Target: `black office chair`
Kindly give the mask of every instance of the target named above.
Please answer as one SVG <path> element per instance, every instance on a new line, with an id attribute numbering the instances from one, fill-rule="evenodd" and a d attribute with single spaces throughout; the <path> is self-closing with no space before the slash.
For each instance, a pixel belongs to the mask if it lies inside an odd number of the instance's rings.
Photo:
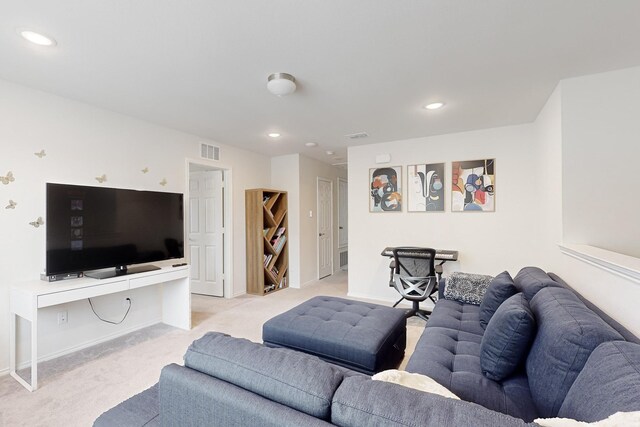
<path id="1" fill-rule="evenodd" d="M 419 303 L 429 298 L 435 302 L 433 295 L 437 290 L 438 279 L 436 275 L 435 262 L 436 250 L 431 248 L 409 247 L 398 247 L 393 249 L 392 276 L 389 285 L 394 287 L 402 297 L 394 306 L 394 307 L 405 298 L 413 303 L 412 309 L 407 312 L 407 318 L 415 315 L 426 321 L 431 311 L 420 309 Z"/>

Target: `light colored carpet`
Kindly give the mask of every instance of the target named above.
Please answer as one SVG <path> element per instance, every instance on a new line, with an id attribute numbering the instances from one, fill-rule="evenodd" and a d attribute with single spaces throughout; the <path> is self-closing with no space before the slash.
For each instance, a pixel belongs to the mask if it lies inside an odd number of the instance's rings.
<path id="1" fill-rule="evenodd" d="M 124 400 L 156 383 L 162 367 L 170 363 L 182 364 L 182 357 L 190 343 L 208 331 L 218 331 L 260 342 L 263 323 L 272 317 L 291 308 L 315 295 L 327 295 L 345 297 L 347 292 L 347 276 L 344 271 L 300 289 L 288 289 L 263 297 L 246 295 L 232 299 L 224 299 L 192 295 L 192 330 L 186 331 L 160 324 L 132 333 L 120 338 L 50 361 L 39 364 L 39 388 L 34 394 L 27 391 L 8 375 L 0 378 L 0 426 L 90 426 L 99 415 Z M 400 367 L 405 366 L 425 325 L 424 321 L 414 317 L 408 320 L 407 354 Z"/>

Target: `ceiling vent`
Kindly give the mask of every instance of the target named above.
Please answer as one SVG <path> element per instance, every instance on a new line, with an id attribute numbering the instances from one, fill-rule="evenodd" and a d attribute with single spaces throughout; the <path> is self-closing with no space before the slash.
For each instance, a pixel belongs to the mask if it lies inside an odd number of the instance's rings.
<path id="1" fill-rule="evenodd" d="M 207 159 L 219 161 L 220 147 L 207 144 L 203 143 L 201 143 L 201 157 Z"/>
<path id="2" fill-rule="evenodd" d="M 358 139 L 365 138 L 369 136 L 366 132 L 359 132 L 357 133 L 346 135 L 345 136 L 350 139 Z"/>

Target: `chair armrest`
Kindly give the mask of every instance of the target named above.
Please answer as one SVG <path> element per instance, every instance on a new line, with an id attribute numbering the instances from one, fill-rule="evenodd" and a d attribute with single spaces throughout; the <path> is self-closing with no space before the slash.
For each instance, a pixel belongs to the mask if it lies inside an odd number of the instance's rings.
<path id="1" fill-rule="evenodd" d="M 446 279 L 441 279 L 438 286 L 438 298 L 440 299 L 444 299 L 444 294 L 446 283 Z"/>

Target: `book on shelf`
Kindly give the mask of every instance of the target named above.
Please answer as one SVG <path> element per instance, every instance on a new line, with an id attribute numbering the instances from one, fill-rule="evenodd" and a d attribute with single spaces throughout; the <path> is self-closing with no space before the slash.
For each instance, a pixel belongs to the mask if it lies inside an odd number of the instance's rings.
<path id="1" fill-rule="evenodd" d="M 285 235 L 284 235 L 280 237 L 274 246 L 274 249 L 277 251 L 275 252 L 280 252 L 284 245 L 286 241 L 287 240 Z"/>
<path id="2" fill-rule="evenodd" d="M 265 237 L 268 233 L 270 229 L 269 228 L 265 228 L 264 230 L 263 228 L 263 234 Z"/>
<path id="3" fill-rule="evenodd" d="M 273 254 L 268 254 L 270 255 L 265 254 L 264 257 L 264 266 L 266 267 L 269 263 L 273 257 Z"/>
<path id="4" fill-rule="evenodd" d="M 276 265 L 275 265 L 271 268 L 271 272 L 276 276 L 278 275 L 279 271 Z"/>
<path id="5" fill-rule="evenodd" d="M 272 197 L 268 195 L 264 195 L 263 200 L 263 204 L 266 204 L 269 200 Z"/>

